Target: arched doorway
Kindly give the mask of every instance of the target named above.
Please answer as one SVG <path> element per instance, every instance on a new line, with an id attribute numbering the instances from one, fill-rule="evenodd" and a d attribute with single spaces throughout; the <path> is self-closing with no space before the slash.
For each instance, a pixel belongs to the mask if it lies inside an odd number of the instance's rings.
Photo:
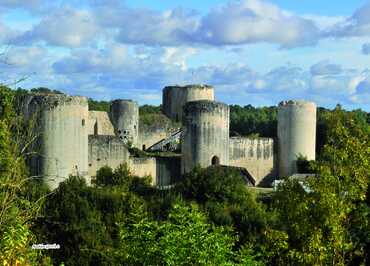
<path id="1" fill-rule="evenodd" d="M 211 162 L 212 165 L 219 165 L 220 164 L 220 160 L 218 156 L 213 156 Z"/>

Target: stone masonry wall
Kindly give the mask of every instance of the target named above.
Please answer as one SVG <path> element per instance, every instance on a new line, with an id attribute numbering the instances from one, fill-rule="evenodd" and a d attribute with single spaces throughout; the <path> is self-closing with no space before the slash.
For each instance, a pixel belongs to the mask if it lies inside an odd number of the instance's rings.
<path id="1" fill-rule="evenodd" d="M 115 136 L 97 135 L 89 135 L 88 152 L 89 174 L 91 177 L 95 177 L 97 170 L 104 166 L 109 166 L 113 169 L 117 168 L 120 164 L 125 163 L 129 163 L 129 152 L 127 147 L 119 138 Z"/>
<path id="2" fill-rule="evenodd" d="M 276 175 L 276 170 L 274 148 L 274 140 L 270 138 L 258 138 L 236 137 L 231 137 L 229 143 L 229 165 L 233 166 L 242 167 L 246 168 L 256 181 L 256 186 L 265 178 Z"/>
<path id="3" fill-rule="evenodd" d="M 114 129 L 107 112 L 99 111 L 89 111 L 89 117 L 87 127 L 88 125 L 88 134 L 91 135 L 110 135 L 114 136 Z"/>

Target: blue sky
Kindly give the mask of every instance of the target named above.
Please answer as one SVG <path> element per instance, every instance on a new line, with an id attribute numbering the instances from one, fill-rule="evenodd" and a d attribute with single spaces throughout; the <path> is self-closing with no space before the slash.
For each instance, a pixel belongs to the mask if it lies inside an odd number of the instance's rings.
<path id="1" fill-rule="evenodd" d="M 0 0 L 0 41 L 1 45 L 0 82 L 11 86 L 29 88 L 42 86 L 60 90 L 73 95 L 84 95 L 98 99 L 131 98 L 142 104 L 161 104 L 161 89 L 167 85 L 197 83 L 206 83 L 214 86 L 217 100 L 232 104 L 264 106 L 275 105 L 281 100 L 292 99 L 305 99 L 315 101 L 318 105 L 333 108 L 338 102 L 348 109 L 362 108 L 370 112 L 370 0 L 333 1 L 311 0 L 244 0 L 236 1 L 206 0 L 170 1 L 132 0 L 59 0 L 55 1 L 35 0 Z"/>

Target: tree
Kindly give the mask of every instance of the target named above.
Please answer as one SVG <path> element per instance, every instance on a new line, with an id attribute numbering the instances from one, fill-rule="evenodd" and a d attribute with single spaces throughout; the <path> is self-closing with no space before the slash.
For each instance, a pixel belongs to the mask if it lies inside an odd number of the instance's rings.
<path id="1" fill-rule="evenodd" d="M 321 155 L 313 167 L 317 177 L 310 177 L 305 183 L 306 190 L 297 180 L 288 180 L 281 186 L 274 199 L 275 206 L 278 211 L 280 224 L 279 229 L 281 234 L 286 233 L 287 237 L 284 241 L 288 244 L 284 252 L 277 254 L 274 260 L 289 262 L 296 265 L 342 265 L 346 264 L 359 265 L 365 263 L 366 250 L 369 245 L 370 229 L 369 225 L 370 211 L 368 202 L 369 190 L 370 167 L 369 163 L 370 155 L 369 125 L 353 113 L 346 113 L 338 107 L 330 116 L 327 131 L 327 144 L 325 144 Z"/>
<path id="2" fill-rule="evenodd" d="M 19 136 L 15 134 L 19 132 L 17 129 L 17 117 L 14 111 L 14 94 L 10 89 L 0 85 L 0 260 L 6 265 L 14 265 L 17 263 L 27 264 L 26 263 L 36 264 L 41 253 L 31 249 L 30 247 L 36 240 L 35 235 L 31 232 L 30 228 L 38 211 L 39 205 L 32 202 L 23 196 L 28 180 L 26 166 L 24 160 L 24 155 L 15 141 Z"/>
<path id="3" fill-rule="evenodd" d="M 162 222 L 152 221 L 144 217 L 131 224 L 121 226 L 121 255 L 125 263 L 129 265 L 232 265 L 234 253 L 232 250 L 236 237 L 232 235 L 231 230 L 224 227 L 220 227 L 207 223 L 207 219 L 205 215 L 199 211 L 197 206 L 193 204 L 188 206 L 181 202 L 174 205 L 169 214 L 168 220 Z"/>
<path id="4" fill-rule="evenodd" d="M 245 181 L 238 171 L 217 166 L 213 166 L 206 169 L 196 167 L 192 172 L 185 174 L 181 182 L 176 186 L 176 190 L 187 200 L 194 200 L 202 207 L 206 210 L 210 218 L 215 224 L 222 225 L 233 226 L 240 237 L 238 245 L 242 245 L 247 243 L 254 244 L 257 242 L 268 225 L 274 223 L 274 212 L 268 213 L 264 205 L 256 201 L 256 195 L 249 191 Z"/>
<path id="5" fill-rule="evenodd" d="M 97 171 L 97 174 L 95 184 L 98 186 L 120 186 L 125 187 L 127 191 L 128 189 L 133 177 L 132 176 L 128 166 L 126 163 L 120 165 L 113 171 L 109 166 L 105 166 L 101 168 Z"/>

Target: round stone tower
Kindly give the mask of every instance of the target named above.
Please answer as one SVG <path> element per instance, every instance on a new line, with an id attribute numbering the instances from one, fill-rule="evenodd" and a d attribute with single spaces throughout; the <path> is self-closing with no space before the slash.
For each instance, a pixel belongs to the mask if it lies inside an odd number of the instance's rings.
<path id="1" fill-rule="evenodd" d="M 59 94 L 41 94 L 27 97 L 26 116 L 29 120 L 32 116 L 36 122 L 34 130 L 38 137 L 32 148 L 37 154 L 31 160 L 31 171 L 42 176 L 50 189 L 56 189 L 61 181 L 62 182 L 71 175 L 75 175 L 82 176 L 87 178 L 88 168 L 88 130 L 87 126 L 88 114 L 88 102 L 86 97 L 70 96 Z"/>
<path id="2" fill-rule="evenodd" d="M 298 172 L 296 165 L 297 157 L 301 155 L 305 157 L 309 160 L 315 160 L 316 136 L 316 104 L 312 102 L 302 101 L 284 101 L 279 104 L 278 109 L 278 143 L 279 177 L 286 177 Z"/>
<path id="3" fill-rule="evenodd" d="M 115 130 L 115 134 L 125 143 L 136 147 L 138 142 L 139 122 L 139 108 L 137 102 L 130 100 L 123 100 L 120 99 L 112 101 L 110 108 L 110 117 Z"/>
<path id="4" fill-rule="evenodd" d="M 182 173 L 186 173 L 192 170 L 196 165 L 200 165 L 202 167 L 206 167 L 219 164 L 224 165 L 228 165 L 229 161 L 229 109 L 228 105 L 222 103 L 205 100 L 189 102 L 184 106 L 183 115 L 183 128 L 181 145 L 182 153 Z"/>
<path id="5" fill-rule="evenodd" d="M 186 103 L 191 101 L 206 100 L 214 101 L 214 91 L 213 87 L 206 85 L 188 85 L 184 86 L 168 86 L 163 89 L 163 108 L 164 114 L 168 116 L 168 117 L 177 121 L 182 121 L 182 116 L 183 108 Z"/>

